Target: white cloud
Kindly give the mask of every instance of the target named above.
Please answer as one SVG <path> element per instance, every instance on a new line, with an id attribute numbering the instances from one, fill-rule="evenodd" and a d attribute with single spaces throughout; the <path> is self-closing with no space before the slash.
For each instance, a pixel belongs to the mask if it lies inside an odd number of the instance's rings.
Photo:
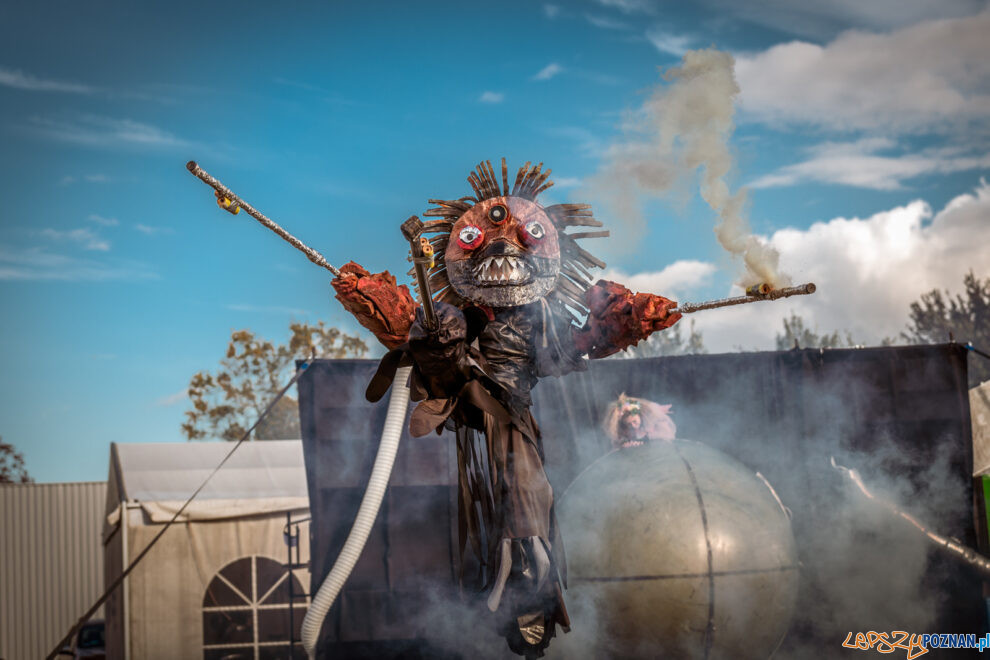
<path id="1" fill-rule="evenodd" d="M 657 29 L 652 29 L 647 31 L 646 35 L 647 39 L 659 52 L 681 57 L 690 49 L 693 39 L 687 36 L 674 34 Z"/>
<path id="2" fill-rule="evenodd" d="M 554 177 L 553 179 L 555 188 L 559 189 L 576 187 L 582 185 L 582 180 L 577 177 Z"/>
<path id="3" fill-rule="evenodd" d="M 502 93 L 490 91 L 483 92 L 479 98 L 479 102 L 484 103 L 492 104 L 496 104 L 500 103 L 504 101 L 504 94 Z"/>
<path id="4" fill-rule="evenodd" d="M 543 7 L 544 15 L 549 19 L 553 19 L 560 15 L 561 11 L 561 7 L 557 5 L 549 4 L 544 4 Z"/>
<path id="5" fill-rule="evenodd" d="M 584 127 L 561 125 L 555 124 L 546 128 L 546 134 L 573 142 L 582 156 L 590 158 L 601 158 L 605 152 L 606 146 L 599 133 L 591 131 Z"/>
<path id="6" fill-rule="evenodd" d="M 532 79 L 537 81 L 548 80 L 552 78 L 564 70 L 558 63 L 550 63 L 533 76 Z"/>
<path id="7" fill-rule="evenodd" d="M 120 280 L 158 279 L 157 275 L 144 264 L 137 262 L 122 260 L 99 260 L 78 258 L 49 252 L 42 248 L 34 247 L 28 248 L 0 245 L 0 281 L 88 281 L 92 282 Z"/>
<path id="8" fill-rule="evenodd" d="M 736 74 L 741 90 L 740 105 L 752 117 L 770 123 L 803 123 L 834 129 L 865 129 L 891 133 L 960 130 L 990 115 L 990 9 L 972 17 L 925 21 L 890 33 L 846 31 L 824 46 L 800 41 L 781 44 L 756 54 L 736 56 Z"/>
<path id="9" fill-rule="evenodd" d="M 135 230 L 150 236 L 165 233 L 172 233 L 172 229 L 168 227 L 151 226 L 138 223 L 134 225 Z"/>
<path id="10" fill-rule="evenodd" d="M 272 80 L 277 84 L 292 87 L 322 94 L 331 94 L 331 92 L 322 87 L 303 81 L 298 81 L 277 77 Z"/>
<path id="11" fill-rule="evenodd" d="M 990 168 L 990 154 L 969 155 L 957 149 L 931 149 L 900 155 L 881 155 L 877 152 L 890 150 L 897 146 L 894 141 L 883 138 L 867 138 L 858 141 L 843 143 L 827 142 L 811 148 L 809 160 L 783 167 L 750 183 L 751 188 L 763 188 L 787 186 L 808 182 L 830 183 L 881 190 L 896 190 L 902 188 L 904 181 L 924 175 Z"/>
<path id="12" fill-rule="evenodd" d="M 154 403 L 155 406 L 160 407 L 170 407 L 188 400 L 188 393 L 187 389 L 183 389 L 171 394 L 158 398 Z"/>
<path id="13" fill-rule="evenodd" d="M 650 0 L 596 0 L 597 3 L 605 7 L 617 9 L 625 14 L 638 13 L 654 14 L 656 10 Z"/>
<path id="14" fill-rule="evenodd" d="M 75 183 L 80 180 L 92 183 L 108 183 L 112 181 L 110 176 L 103 174 L 90 174 L 80 177 L 69 175 L 63 176 L 59 183 L 61 185 L 69 185 Z"/>
<path id="15" fill-rule="evenodd" d="M 109 251 L 110 247 L 110 243 L 87 228 L 81 228 L 64 231 L 48 228 L 41 231 L 41 235 L 55 241 L 77 243 L 87 250 L 102 251 Z"/>
<path id="16" fill-rule="evenodd" d="M 84 94 L 92 93 L 95 89 L 84 84 L 47 79 L 42 79 L 15 69 L 0 67 L 0 85 L 17 89 L 32 91 L 57 92 Z"/>
<path id="17" fill-rule="evenodd" d="M 807 229 L 780 229 L 769 240 L 781 253 L 781 267 L 793 274 L 796 283 L 815 282 L 819 288 L 816 294 L 697 313 L 696 321 L 710 351 L 730 351 L 739 348 L 773 349 L 775 335 L 782 331 L 782 319 L 795 311 L 821 332 L 849 330 L 855 340 L 873 344 L 886 336 L 897 336 L 907 324 L 910 303 L 933 288 L 960 292 L 964 275 L 971 269 L 982 279 L 990 276 L 990 184 L 983 180 L 972 194 L 959 195 L 936 214 L 922 199 L 866 218 L 839 218 L 816 223 Z"/>
<path id="18" fill-rule="evenodd" d="M 786 32 L 811 36 L 817 39 L 826 39 L 845 29 L 860 28 L 883 31 L 900 28 L 930 19 L 968 16 L 980 11 L 986 6 L 985 0 L 890 0 L 830 0 L 826 2 L 795 2 L 791 0 L 750 0 L 746 2 L 735 0 L 703 0 L 716 14 L 725 19 L 737 18 L 775 28 Z"/>
<path id="19" fill-rule="evenodd" d="M 650 292 L 674 299 L 682 299 L 708 284 L 716 269 L 715 264 L 694 260 L 679 260 L 656 272 L 643 272 L 631 275 L 617 269 L 609 269 L 602 274 L 602 278 L 618 282 L 637 292 Z"/>
<path id="20" fill-rule="evenodd" d="M 106 147 L 126 145 L 136 145 L 144 147 L 173 148 L 188 148 L 196 145 L 156 126 L 128 119 L 121 119 L 91 115 L 84 115 L 72 120 L 64 120 L 45 117 L 32 117 L 28 126 L 31 130 L 51 139 L 89 146 Z"/>
<path id="21" fill-rule="evenodd" d="M 300 316 L 310 316 L 313 314 L 310 310 L 280 306 L 263 306 L 248 304 L 229 304 L 225 306 L 227 310 L 242 312 L 285 315 Z"/>
<path id="22" fill-rule="evenodd" d="M 570 70 L 570 74 L 596 84 L 615 86 L 625 84 L 625 80 L 617 76 L 594 71 L 582 70 Z"/>
<path id="23" fill-rule="evenodd" d="M 97 214 L 90 214 L 87 218 L 88 221 L 104 226 L 115 226 L 119 224 L 119 221 L 115 218 L 104 217 Z"/>
<path id="24" fill-rule="evenodd" d="M 591 14 L 585 14 L 585 19 L 592 25 L 601 29 L 618 30 L 628 30 L 630 26 L 623 22 L 603 16 Z"/>

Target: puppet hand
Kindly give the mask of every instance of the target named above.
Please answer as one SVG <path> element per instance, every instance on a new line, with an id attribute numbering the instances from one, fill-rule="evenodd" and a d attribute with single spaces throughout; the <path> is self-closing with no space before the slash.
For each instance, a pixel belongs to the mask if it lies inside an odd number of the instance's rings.
<path id="1" fill-rule="evenodd" d="M 360 324 L 369 330 L 388 348 L 394 348 L 406 342 L 409 329 L 413 321 L 415 305 L 406 286 L 398 286 L 394 277 L 387 270 L 381 273 L 373 274 L 354 262 L 349 262 L 340 268 L 340 276 L 330 281 L 336 292 L 336 297 L 348 311 L 354 315 Z"/>
<path id="2" fill-rule="evenodd" d="M 438 329 L 434 332 L 430 332 L 425 326 L 424 313 L 422 307 L 417 307 L 415 313 L 415 320 L 409 331 L 409 340 L 411 345 L 428 346 L 439 348 L 464 340 L 467 336 L 467 322 L 462 311 L 455 306 L 442 302 L 435 302 L 434 307 L 438 322 Z"/>
<path id="3" fill-rule="evenodd" d="M 579 351 L 587 354 L 592 358 L 601 358 L 615 353 L 648 337 L 652 332 L 670 327 L 682 317 L 674 308 L 675 303 L 663 297 L 645 293 L 634 294 L 624 286 L 610 281 L 600 280 L 586 292 L 585 297 L 590 311 L 585 327 L 575 333 L 575 344 Z"/>
<path id="4" fill-rule="evenodd" d="M 633 314 L 643 334 L 643 338 L 656 331 L 668 328 L 675 324 L 683 316 L 673 308 L 678 304 L 662 296 L 646 293 L 636 293 L 632 299 Z"/>
<path id="5" fill-rule="evenodd" d="M 464 314 L 455 306 L 440 302 L 434 305 L 439 327 L 434 333 L 425 328 L 422 308 L 416 309 L 416 320 L 409 331 L 409 352 L 426 389 L 433 398 L 451 396 L 462 387 L 466 379 L 467 323 Z"/>

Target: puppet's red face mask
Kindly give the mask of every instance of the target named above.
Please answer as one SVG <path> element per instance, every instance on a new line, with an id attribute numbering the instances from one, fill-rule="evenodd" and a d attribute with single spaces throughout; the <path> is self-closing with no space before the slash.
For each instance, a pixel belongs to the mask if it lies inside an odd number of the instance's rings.
<path id="1" fill-rule="evenodd" d="M 534 202 L 520 197 L 504 196 L 484 200 L 467 211 L 454 224 L 445 254 L 448 276 L 454 290 L 463 297 L 475 303 L 496 307 L 511 307 L 533 302 L 547 295 L 555 286 L 560 270 L 560 252 L 556 228 L 542 207 Z"/>

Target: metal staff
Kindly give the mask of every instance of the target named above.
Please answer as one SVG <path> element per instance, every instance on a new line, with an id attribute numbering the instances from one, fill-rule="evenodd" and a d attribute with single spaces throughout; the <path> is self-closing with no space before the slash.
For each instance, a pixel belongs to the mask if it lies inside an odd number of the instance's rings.
<path id="1" fill-rule="evenodd" d="M 746 289 L 747 295 L 696 303 L 679 303 L 674 311 L 684 314 L 692 313 L 703 310 L 724 307 L 761 301 L 775 300 L 796 295 L 807 295 L 816 292 L 816 285 L 812 283 L 807 283 L 799 286 L 776 289 L 767 284 L 756 285 Z"/>
<path id="2" fill-rule="evenodd" d="M 972 569 L 984 580 L 990 579 L 990 559 L 974 550 L 963 545 L 957 540 L 944 537 L 931 530 L 909 514 L 901 510 L 891 503 L 878 498 L 868 490 L 859 473 L 855 470 L 837 464 L 834 457 L 830 457 L 831 465 L 852 482 L 865 497 L 886 509 L 888 513 L 905 521 L 915 528 L 926 537 L 928 541 L 950 558 L 962 563 Z"/>
<path id="3" fill-rule="evenodd" d="M 402 234 L 410 244 L 413 262 L 423 310 L 426 329 L 431 332 L 438 330 L 439 324 L 433 303 L 428 271 L 433 266 L 434 254 L 434 248 L 427 238 L 421 235 L 425 224 L 414 214 L 401 225 Z"/>
<path id="4" fill-rule="evenodd" d="M 225 210 L 236 215 L 242 208 L 254 218 L 306 255 L 311 262 L 328 270 L 336 277 L 340 277 L 340 271 L 328 262 L 322 254 L 306 245 L 269 218 L 252 207 L 214 177 L 198 166 L 195 161 L 189 161 L 186 166 L 191 173 L 215 190 L 218 205 Z"/>

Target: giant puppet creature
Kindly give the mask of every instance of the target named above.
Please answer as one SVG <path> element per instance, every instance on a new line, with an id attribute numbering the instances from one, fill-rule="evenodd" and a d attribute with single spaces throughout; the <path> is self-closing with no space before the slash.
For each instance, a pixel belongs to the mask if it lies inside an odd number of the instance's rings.
<path id="1" fill-rule="evenodd" d="M 452 200 L 429 200 L 437 206 L 423 214 L 436 219 L 423 223 L 413 216 L 402 227 L 411 242 L 422 302 L 419 306 L 388 271 L 373 274 L 352 261 L 339 269 L 252 207 L 191 161 L 186 167 L 215 190 L 219 206 L 231 213 L 244 210 L 333 274 L 337 299 L 389 349 L 369 386 L 368 399 L 379 400 L 389 388 L 399 367 L 411 367 L 410 398 L 418 403 L 410 418 L 410 431 L 415 437 L 446 428 L 456 433 L 459 479 L 459 526 L 461 554 L 470 544 L 478 571 L 460 580 L 480 591 L 497 620 L 497 627 L 515 653 L 529 657 L 540 657 L 559 627 L 566 631 L 570 623 L 561 593 L 567 570 L 554 513 L 554 497 L 544 469 L 543 437 L 530 411 L 532 389 L 540 377 L 560 375 L 587 368 L 585 357 L 604 358 L 678 322 L 682 313 L 814 292 L 814 284 L 775 290 L 766 285 L 750 288 L 745 296 L 695 304 L 677 303 L 655 294 L 633 292 L 614 282 L 593 279 L 589 271 L 606 265 L 577 244 L 578 240 L 608 236 L 608 231 L 566 232 L 575 227 L 601 227 L 587 204 L 540 205 L 536 197 L 553 185 L 542 165 L 520 167 L 511 188 L 504 158 L 499 179 L 490 162 L 481 163 L 467 178 L 475 194 Z M 419 227 L 413 236 L 406 230 L 410 223 Z"/>
<path id="2" fill-rule="evenodd" d="M 424 214 L 439 218 L 424 225 L 435 255 L 429 277 L 436 302 L 437 330 L 430 332 L 407 290 L 386 273 L 372 275 L 355 263 L 346 264 L 333 282 L 339 300 L 390 349 L 368 391 L 372 401 L 382 397 L 400 363 L 413 365 L 412 399 L 419 402 L 409 421 L 413 436 L 447 427 L 455 431 L 458 445 L 461 547 L 470 544 L 480 564 L 475 583 L 487 593 L 487 602 L 512 650 L 522 655 L 541 655 L 559 625 L 566 631 L 570 625 L 560 586 L 565 569 L 561 542 L 555 522 L 553 493 L 544 470 L 543 438 L 530 410 L 530 393 L 539 378 L 587 368 L 583 356 L 605 357 L 674 324 L 681 315 L 670 310 L 677 304 L 660 296 L 632 292 L 618 284 L 601 280 L 594 284 L 588 270 L 605 265 L 576 244 L 578 239 L 605 236 L 607 232 L 565 233 L 571 227 L 600 227 L 586 204 L 565 204 L 542 207 L 536 197 L 552 185 L 541 165 L 520 167 L 511 190 L 504 159 L 500 184 L 490 163 L 481 163 L 468 179 L 476 194 L 455 200 L 429 200 L 438 205 Z"/>

